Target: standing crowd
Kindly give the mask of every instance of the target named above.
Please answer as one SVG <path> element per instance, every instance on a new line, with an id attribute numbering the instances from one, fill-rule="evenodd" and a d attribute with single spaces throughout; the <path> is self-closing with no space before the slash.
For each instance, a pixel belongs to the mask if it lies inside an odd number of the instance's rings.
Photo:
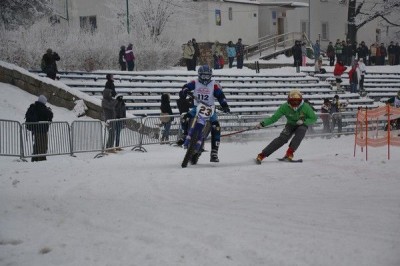
<path id="1" fill-rule="evenodd" d="M 218 41 L 214 42 L 211 47 L 211 53 L 212 57 L 211 61 L 214 69 L 223 69 L 226 63 L 224 58 L 228 58 L 228 67 L 232 69 L 235 58 L 236 58 L 236 65 L 238 69 L 243 69 L 244 51 L 244 46 L 240 37 L 235 45 L 232 41 L 229 41 L 225 47 Z M 196 67 L 198 63 L 201 52 L 198 44 L 194 38 L 182 46 L 183 59 L 188 71 L 196 71 Z"/>

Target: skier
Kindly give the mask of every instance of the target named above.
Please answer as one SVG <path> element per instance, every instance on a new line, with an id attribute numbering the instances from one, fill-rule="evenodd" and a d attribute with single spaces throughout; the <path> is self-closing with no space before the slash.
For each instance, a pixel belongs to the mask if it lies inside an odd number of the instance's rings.
<path id="1" fill-rule="evenodd" d="M 294 152 L 297 150 L 307 131 L 308 127 L 316 122 L 317 117 L 311 106 L 303 101 L 302 95 L 299 90 L 291 90 L 288 95 L 287 102 L 283 103 L 273 115 L 261 121 L 257 128 L 265 127 L 278 121 L 283 116 L 285 116 L 287 120 L 286 124 L 280 135 L 276 138 L 257 155 L 256 162 L 261 165 L 262 160 L 273 153 L 289 141 L 290 138 L 294 135 L 290 143 L 285 156 L 282 159 L 289 162 L 293 161 Z"/>
<path id="2" fill-rule="evenodd" d="M 221 106 L 224 112 L 229 113 L 230 110 L 223 92 L 221 86 L 212 79 L 212 69 L 208 65 L 204 65 L 198 68 L 198 79 L 191 81 L 183 86 L 179 94 L 180 98 L 183 99 L 187 98 L 188 93 L 192 93 L 194 97 L 194 106 L 187 114 L 188 118 L 192 118 L 195 116 L 196 112 L 197 101 L 200 100 L 210 105 L 214 105 L 215 98 L 217 99 Z M 211 147 L 210 162 L 219 162 L 218 153 L 219 146 L 220 140 L 220 126 L 216 112 L 210 117 L 211 127 Z M 185 135 L 187 134 L 188 126 L 185 122 L 184 129 Z M 192 163 L 197 164 L 198 156 L 192 159 Z"/>

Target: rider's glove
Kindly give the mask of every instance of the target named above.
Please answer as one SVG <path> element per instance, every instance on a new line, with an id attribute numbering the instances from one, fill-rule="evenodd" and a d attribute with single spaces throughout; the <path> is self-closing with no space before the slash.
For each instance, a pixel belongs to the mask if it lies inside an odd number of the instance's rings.
<path id="1" fill-rule="evenodd" d="M 222 108 L 223 112 L 228 113 L 230 113 L 230 108 L 227 106 L 226 106 Z"/>

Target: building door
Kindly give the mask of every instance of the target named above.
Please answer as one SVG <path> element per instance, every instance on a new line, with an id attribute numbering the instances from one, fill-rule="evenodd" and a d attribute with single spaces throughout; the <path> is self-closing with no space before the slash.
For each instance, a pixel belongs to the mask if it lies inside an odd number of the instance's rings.
<path id="1" fill-rule="evenodd" d="M 277 34 L 280 35 L 285 33 L 284 26 L 284 18 L 278 18 L 277 21 Z M 284 40 L 283 36 L 282 38 L 281 36 L 278 41 L 281 42 Z"/>

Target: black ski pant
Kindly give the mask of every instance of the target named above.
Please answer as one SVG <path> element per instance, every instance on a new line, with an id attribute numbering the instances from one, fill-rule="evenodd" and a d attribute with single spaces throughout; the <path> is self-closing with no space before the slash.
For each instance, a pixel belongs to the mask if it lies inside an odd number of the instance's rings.
<path id="1" fill-rule="evenodd" d="M 288 142 L 290 138 L 294 135 L 294 136 L 288 146 L 294 150 L 292 151 L 296 151 L 300 145 L 307 131 L 308 127 L 305 125 L 292 125 L 286 124 L 285 127 L 277 138 L 274 139 L 268 146 L 263 149 L 262 153 L 267 157 L 283 146 L 284 144 Z"/>

